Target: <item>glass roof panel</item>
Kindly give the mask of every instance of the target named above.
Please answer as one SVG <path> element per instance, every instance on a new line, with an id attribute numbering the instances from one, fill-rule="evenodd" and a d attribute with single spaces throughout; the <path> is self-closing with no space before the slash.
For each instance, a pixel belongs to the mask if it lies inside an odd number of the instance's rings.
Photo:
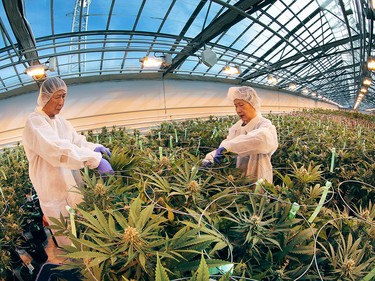
<path id="1" fill-rule="evenodd" d="M 234 49 L 243 50 L 251 41 L 258 33 L 257 31 L 262 30 L 261 26 L 252 24 L 252 21 L 248 20 L 249 19 L 244 19 L 243 22 L 237 24 L 231 27 L 225 34 L 217 43 L 221 45 L 225 45 L 227 46 L 233 42 L 234 41 L 235 41 L 233 45 L 232 46 Z M 241 33 L 242 36 L 238 37 Z"/>
<path id="2" fill-rule="evenodd" d="M 168 16 L 167 20 L 167 24 L 164 24 L 160 32 L 162 33 L 171 34 L 176 34 L 174 35 L 180 34 L 186 23 L 189 19 L 191 15 L 195 8 L 195 6 L 191 5 L 186 6 L 186 4 L 183 6 L 180 5 L 180 1 L 179 1 L 178 5 L 174 5 L 171 10 L 170 14 Z M 185 8 L 188 7 L 189 9 Z"/>
<path id="3" fill-rule="evenodd" d="M 112 1 L 99 1 L 85 0 L 84 3 L 91 2 L 89 6 L 83 6 L 86 8 L 87 14 L 86 20 L 87 28 L 83 28 L 80 30 L 105 30 L 106 28 L 107 23 L 110 10 L 111 2 Z M 84 22 L 85 18 L 86 17 L 82 17 L 82 22 Z"/>
<path id="4" fill-rule="evenodd" d="M 322 0 L 279 0 L 259 8 L 254 4 L 247 17 L 238 22 L 230 20 L 243 17 L 238 15 L 235 8 L 230 6 L 244 1 L 201 1 L 179 0 L 90 1 L 56 0 L 44 1 L 23 0 L 26 16 L 36 39 L 36 51 L 40 62 L 45 63 L 52 57 L 58 57 L 58 66 L 55 75 L 66 77 L 92 76 L 121 73 L 154 72 L 161 69 L 141 69 L 139 59 L 147 54 L 159 56 L 166 52 L 181 60 L 168 71 L 172 73 L 202 75 L 209 77 L 227 77 L 231 79 L 238 78 L 222 74 L 222 67 L 228 62 L 239 64 L 244 72 L 237 77 L 253 83 L 267 84 L 266 75 L 269 71 L 280 78 L 279 84 L 285 88 L 291 80 L 305 84 L 298 87 L 309 87 L 313 90 L 322 89 L 322 96 L 333 97 L 347 107 L 353 106 L 361 78 L 364 61 L 363 53 L 375 53 L 368 41 L 365 45 L 358 35 L 368 33 L 366 24 L 357 24 L 367 21 L 363 7 L 350 0 L 342 0 L 346 13 L 343 13 L 338 1 Z M 0 57 L 0 94 L 35 82 L 23 73 L 31 59 L 26 59 L 25 54 L 32 54 L 33 50 L 19 52 L 16 38 L 2 5 L 0 9 L 1 24 Z M 199 56 L 205 45 L 217 52 L 218 62 L 212 68 L 199 62 Z M 229 28 L 212 28 L 210 24 L 218 18 L 230 26 Z M 366 100 L 367 106 L 374 106 L 373 86 Z M 39 18 L 42 10 L 44 17 L 42 22 Z M 85 4 L 82 8 L 78 5 L 81 1 Z M 350 25 L 346 26 L 345 15 Z M 205 37 L 195 37 L 201 33 Z M 74 37 L 69 33 L 75 31 Z M 352 37 L 351 43 L 348 28 Z M 11 45 L 7 37 L 11 38 Z"/>
<path id="5" fill-rule="evenodd" d="M 132 30 L 135 24 L 137 17 L 137 15 L 140 9 L 141 5 L 141 1 L 115 1 L 115 2 L 113 10 L 114 11 L 112 15 L 111 20 L 109 27 L 110 30 Z"/>
<path id="6" fill-rule="evenodd" d="M 172 11 L 173 13 L 173 18 L 177 22 L 181 22 L 181 27 L 180 32 L 185 25 L 191 18 L 193 14 L 197 7 L 197 1 L 191 1 L 183 0 L 178 2 L 178 6 L 177 4 Z M 192 38 L 202 31 L 203 27 L 204 19 L 206 15 L 208 5 L 205 5 L 204 8 L 199 11 L 198 15 L 194 16 L 192 24 L 187 28 L 189 29 L 185 32 L 185 36 Z"/>
<path id="7" fill-rule="evenodd" d="M 148 31 L 153 32 L 157 32 L 162 24 L 164 18 L 169 8 L 169 5 L 165 5 L 162 0 L 154 0 L 150 1 L 146 1 L 138 22 L 137 25 L 137 30 Z"/>

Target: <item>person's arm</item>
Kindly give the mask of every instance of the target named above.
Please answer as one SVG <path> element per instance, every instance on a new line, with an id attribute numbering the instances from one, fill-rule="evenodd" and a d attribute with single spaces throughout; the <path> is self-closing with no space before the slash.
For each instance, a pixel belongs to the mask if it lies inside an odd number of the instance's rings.
<path id="1" fill-rule="evenodd" d="M 235 136 L 235 134 L 238 129 L 238 128 L 242 122 L 241 120 L 239 121 L 231 127 L 230 128 L 229 127 L 228 134 L 225 140 L 223 140 L 221 144 L 222 144 L 234 138 Z M 214 150 L 206 154 L 205 158 L 203 159 L 203 163 L 211 162 L 212 163 L 214 162 L 214 158 L 216 154 L 217 150 L 217 149 Z M 221 147 L 222 145 L 218 146 Z"/>
<path id="2" fill-rule="evenodd" d="M 79 134 L 71 124 L 64 119 L 66 123 L 66 125 L 71 133 L 72 143 L 73 143 L 80 147 L 86 147 L 96 152 L 100 152 L 101 154 L 105 154 L 109 156 L 110 158 L 111 154 L 111 153 L 109 149 L 103 146 L 102 144 L 89 142 L 84 135 Z"/>
<path id="3" fill-rule="evenodd" d="M 216 153 L 216 150 L 212 151 L 206 154 L 205 158 L 203 159 L 203 163 L 211 162 L 212 163 L 214 162 L 214 158 Z"/>
<path id="4" fill-rule="evenodd" d="M 86 166 L 92 169 L 98 166 L 102 157 L 100 153 L 94 152 L 90 147 L 80 147 L 73 143 L 72 140 L 65 139 L 61 139 L 48 123 L 47 121 L 42 118 L 34 118 L 29 119 L 25 125 L 23 143 L 28 146 L 28 148 L 51 164 L 52 166 L 59 167 L 64 167 L 70 169 L 80 169 Z M 67 127 L 62 129 L 71 130 Z"/>
<path id="5" fill-rule="evenodd" d="M 71 135 L 72 143 L 78 146 L 79 147 L 86 147 L 92 150 L 101 145 L 99 144 L 94 143 L 87 141 L 87 140 L 85 136 L 78 133 L 72 125 L 72 124 L 64 119 L 65 125 L 66 123 L 67 128 L 71 133 Z"/>
<path id="6" fill-rule="evenodd" d="M 267 125 L 251 131 L 246 134 L 237 136 L 229 140 L 227 139 L 222 142 L 220 146 L 225 148 L 226 150 L 234 153 L 240 156 L 244 156 L 256 154 L 266 154 L 274 152 L 277 149 L 278 145 L 277 135 L 275 126 L 271 125 Z"/>

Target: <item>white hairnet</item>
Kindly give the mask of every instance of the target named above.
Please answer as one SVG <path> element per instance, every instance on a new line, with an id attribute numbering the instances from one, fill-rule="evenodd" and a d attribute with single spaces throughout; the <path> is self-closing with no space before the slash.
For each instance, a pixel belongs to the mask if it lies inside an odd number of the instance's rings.
<path id="1" fill-rule="evenodd" d="M 65 83 L 61 78 L 55 77 L 50 77 L 45 80 L 42 84 L 40 88 L 40 90 L 37 102 L 40 107 L 44 107 L 50 99 L 54 93 L 60 90 L 64 90 L 67 91 L 67 87 Z"/>
<path id="2" fill-rule="evenodd" d="M 236 99 L 240 99 L 244 100 L 250 104 L 256 111 L 260 110 L 260 103 L 261 101 L 257 93 L 252 87 L 246 86 L 243 86 L 239 87 L 230 87 L 228 90 L 227 96 L 232 102 Z"/>

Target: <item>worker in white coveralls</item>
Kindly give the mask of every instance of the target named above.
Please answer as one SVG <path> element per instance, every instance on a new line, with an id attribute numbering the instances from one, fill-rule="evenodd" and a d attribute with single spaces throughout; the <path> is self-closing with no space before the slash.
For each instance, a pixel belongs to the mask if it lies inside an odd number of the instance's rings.
<path id="1" fill-rule="evenodd" d="M 88 142 L 84 136 L 77 133 L 70 122 L 58 115 L 63 107 L 67 93 L 67 87 L 64 81 L 57 77 L 51 77 L 46 79 L 41 86 L 37 102 L 38 106 L 33 113 L 28 116 L 23 133 L 23 144 L 29 164 L 29 175 L 32 183 L 37 193 L 42 211 L 50 224 L 49 217 L 59 218 L 61 214 L 65 216 L 69 215 L 66 206 L 74 207 L 82 201 L 82 196 L 78 191 L 77 187 L 82 181 L 80 173 L 80 169 L 86 166 L 91 169 L 97 168 L 102 176 L 108 174 L 113 174 L 113 170 L 109 162 L 101 156 L 107 153 L 110 157 L 110 151 L 102 145 Z M 56 241 L 59 246 L 66 245 L 71 243 L 67 237 L 57 236 Z"/>
<path id="2" fill-rule="evenodd" d="M 208 153 L 203 161 L 203 166 L 208 167 L 215 163 L 220 164 L 224 158 L 225 151 L 237 154 L 237 167 L 245 172 L 247 176 L 251 178 L 254 182 L 260 179 L 264 179 L 271 183 L 273 179 L 273 173 L 271 161 L 271 157 L 278 147 L 278 140 L 275 126 L 267 119 L 262 116 L 260 112 L 260 99 L 253 87 L 244 86 L 240 87 L 233 87 L 229 88 L 227 96 L 233 103 L 240 120 L 233 125 L 229 130 L 227 138 L 222 141 L 218 149 Z"/>

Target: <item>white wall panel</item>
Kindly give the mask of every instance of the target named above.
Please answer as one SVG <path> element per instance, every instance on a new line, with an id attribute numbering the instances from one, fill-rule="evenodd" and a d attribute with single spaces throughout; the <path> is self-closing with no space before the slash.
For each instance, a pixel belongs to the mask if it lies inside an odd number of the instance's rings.
<path id="1" fill-rule="evenodd" d="M 68 95 L 65 106 L 61 113 L 66 118 L 71 121 L 78 130 L 99 129 L 105 126 L 109 127 L 116 126 L 125 126 L 129 128 L 139 128 L 146 127 L 163 121 L 205 117 L 212 115 L 219 115 L 236 114 L 230 101 L 226 99 L 227 89 L 234 85 L 218 82 L 175 80 L 127 80 L 115 81 L 110 81 L 68 85 Z M 0 101 L 0 147 L 20 141 L 23 127 L 28 114 L 35 109 L 38 92 L 33 92 Z M 335 106 L 294 95 L 290 95 L 286 93 L 264 89 L 256 89 L 262 100 L 262 111 L 285 112 L 307 108 L 319 107 L 326 108 L 336 108 Z"/>

